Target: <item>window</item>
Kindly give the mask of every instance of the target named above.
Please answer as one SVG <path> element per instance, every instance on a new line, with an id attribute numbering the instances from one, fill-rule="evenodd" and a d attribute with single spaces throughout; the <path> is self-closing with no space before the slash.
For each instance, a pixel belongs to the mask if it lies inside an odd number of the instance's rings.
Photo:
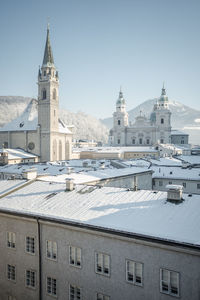
<path id="1" fill-rule="evenodd" d="M 181 140 L 181 144 L 184 144 L 184 140 Z"/>
<path id="2" fill-rule="evenodd" d="M 132 144 L 135 144 L 135 139 L 132 139 Z"/>
<path id="3" fill-rule="evenodd" d="M 16 246 L 16 237 L 15 233 L 11 232 L 7 232 L 7 247 L 10 248 L 15 248 Z"/>
<path id="4" fill-rule="evenodd" d="M 96 269 L 96 273 L 99 273 L 100 274 L 109 276 L 110 274 L 110 256 L 106 254 L 100 253 L 96 253 L 95 256 L 96 260 L 95 265 Z"/>
<path id="5" fill-rule="evenodd" d="M 120 120 L 118 120 L 118 125 L 120 125 Z"/>
<path id="6" fill-rule="evenodd" d="M 43 89 L 42 94 L 42 99 L 45 100 L 46 98 L 46 89 Z"/>
<path id="7" fill-rule="evenodd" d="M 200 183 L 197 184 L 197 189 L 200 189 Z"/>
<path id="8" fill-rule="evenodd" d="M 57 243 L 52 241 L 46 241 L 46 254 L 47 258 L 55 260 L 57 259 Z"/>
<path id="9" fill-rule="evenodd" d="M 30 270 L 26 270 L 26 286 L 29 287 L 35 287 L 36 285 L 36 275 L 35 271 Z"/>
<path id="10" fill-rule="evenodd" d="M 172 181 L 169 181 L 169 185 L 173 184 L 172 183 Z"/>
<path id="11" fill-rule="evenodd" d="M 120 139 L 118 139 L 118 144 L 120 144 Z"/>
<path id="12" fill-rule="evenodd" d="M 179 273 L 172 271 L 167 270 L 165 269 L 161 269 L 160 272 L 160 292 L 174 296 L 179 296 Z"/>
<path id="13" fill-rule="evenodd" d="M 7 278 L 12 281 L 15 281 L 16 277 L 16 267 L 9 264 L 7 266 Z"/>
<path id="14" fill-rule="evenodd" d="M 35 241 L 34 237 L 31 237 L 27 236 L 26 239 L 26 252 L 34 254 L 35 252 Z"/>
<path id="15" fill-rule="evenodd" d="M 57 280 L 51 277 L 47 277 L 47 293 L 50 295 L 57 295 L 56 281 Z"/>
<path id="16" fill-rule="evenodd" d="M 43 74 L 44 74 L 45 77 L 46 75 L 46 71 L 45 69 Z"/>
<path id="17" fill-rule="evenodd" d="M 150 144 L 150 140 L 148 138 L 146 141 L 147 146 L 148 145 Z"/>
<path id="18" fill-rule="evenodd" d="M 80 287 L 75 286 L 70 284 L 70 289 L 69 287 L 70 293 L 70 300 L 77 300 L 81 299 L 81 292 Z"/>
<path id="19" fill-rule="evenodd" d="M 142 138 L 139 139 L 139 144 L 142 144 Z"/>
<path id="20" fill-rule="evenodd" d="M 159 181 L 159 186 L 163 186 L 163 182 L 161 181 Z"/>
<path id="21" fill-rule="evenodd" d="M 183 184 L 182 184 L 185 189 L 186 187 L 186 183 L 184 181 Z"/>
<path id="22" fill-rule="evenodd" d="M 164 143 L 164 139 L 161 139 L 160 142 L 162 145 Z"/>
<path id="23" fill-rule="evenodd" d="M 97 296 L 96 300 L 110 300 L 110 297 L 106 295 L 99 293 L 97 293 Z"/>
<path id="24" fill-rule="evenodd" d="M 161 118 L 161 124 L 164 124 L 164 118 Z"/>
<path id="25" fill-rule="evenodd" d="M 142 286 L 143 282 L 143 264 L 141 263 L 135 262 L 130 260 L 126 260 L 126 279 L 127 281 L 136 285 Z"/>
<path id="26" fill-rule="evenodd" d="M 69 249 L 69 261 L 70 265 L 76 266 L 77 267 L 81 267 L 81 248 L 74 247 L 70 246 Z"/>

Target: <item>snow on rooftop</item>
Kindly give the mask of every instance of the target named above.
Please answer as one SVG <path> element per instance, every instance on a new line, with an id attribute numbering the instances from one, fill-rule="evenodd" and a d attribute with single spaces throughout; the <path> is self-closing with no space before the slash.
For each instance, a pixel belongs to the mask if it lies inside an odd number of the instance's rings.
<path id="1" fill-rule="evenodd" d="M 25 131 L 29 130 L 33 131 L 37 130 L 38 124 L 38 103 L 36 99 L 32 99 L 23 113 L 17 118 L 1 127 L 0 131 Z M 59 119 L 59 132 L 68 134 L 72 134 L 72 132 L 71 131 L 63 121 Z"/>
<path id="2" fill-rule="evenodd" d="M 174 135 L 183 135 L 181 136 L 190 135 L 186 133 L 178 130 L 172 130 L 171 132 L 171 136 Z"/>
<path id="3" fill-rule="evenodd" d="M 25 183 L 25 180 L 0 180 L 0 195 L 2 195 L 7 192 L 11 191 L 12 189 L 16 188 Z"/>
<path id="4" fill-rule="evenodd" d="M 74 179 L 75 184 L 81 184 L 95 181 L 105 179 L 131 175 L 144 173 L 148 172 L 152 171 L 146 168 L 135 167 L 131 167 L 133 168 L 113 169 L 107 169 L 92 171 L 93 170 L 87 171 L 88 172 L 83 171 L 79 173 L 72 173 L 69 175 L 65 174 L 56 176 L 46 176 L 41 177 L 41 180 L 44 181 L 61 182 L 65 182 L 66 178 L 69 178 Z"/>
<path id="5" fill-rule="evenodd" d="M 37 156 L 31 153 L 29 153 L 21 149 L 15 149 L 8 148 L 4 149 L 0 149 L 0 153 L 5 152 L 9 153 L 8 154 L 8 159 L 12 159 L 25 158 L 33 158 L 37 157 Z"/>
<path id="6" fill-rule="evenodd" d="M 184 201 L 177 205 L 167 202 L 167 192 L 139 191 L 135 192 L 122 188 L 104 187 L 102 188 L 81 186 L 77 186 L 76 189 L 70 192 L 65 192 L 65 184 L 52 184 L 37 181 L 5 197 L 0 200 L 0 210 L 16 212 L 31 215 L 43 216 L 64 221 L 71 221 L 111 229 L 121 230 L 126 232 L 140 234 L 158 238 L 193 244 L 200 245 L 200 195 L 189 196 L 185 194 L 183 195 Z"/>
<path id="7" fill-rule="evenodd" d="M 94 152 L 107 153 L 115 153 L 132 152 L 150 152 L 155 153 L 159 152 L 152 147 L 143 146 L 139 147 L 135 146 L 136 147 L 93 147 L 73 148 L 74 153 L 75 152 L 88 151 Z"/>
<path id="8" fill-rule="evenodd" d="M 151 168 L 154 172 L 152 176 L 152 178 L 163 178 L 174 179 L 191 180 L 200 181 L 200 168 L 183 169 L 179 167 L 174 167 L 156 166 L 152 166 Z"/>
<path id="9" fill-rule="evenodd" d="M 183 155 L 179 156 L 180 159 L 191 164 L 200 164 L 200 155 L 192 155 L 186 156 Z"/>
<path id="10" fill-rule="evenodd" d="M 182 161 L 178 159 L 171 157 L 161 157 L 163 158 L 155 159 L 149 159 L 153 165 L 168 166 L 182 166 Z"/>

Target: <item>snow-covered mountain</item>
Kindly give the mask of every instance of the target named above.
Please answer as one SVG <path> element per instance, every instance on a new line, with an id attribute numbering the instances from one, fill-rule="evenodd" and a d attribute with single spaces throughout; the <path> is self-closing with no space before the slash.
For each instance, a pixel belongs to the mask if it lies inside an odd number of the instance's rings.
<path id="1" fill-rule="evenodd" d="M 172 127 L 177 128 L 181 128 L 195 126 L 200 126 L 200 111 L 194 109 L 180 103 L 180 102 L 169 100 L 169 109 L 171 110 L 172 114 L 171 120 L 172 122 Z M 128 111 L 129 117 L 129 121 L 134 121 L 135 117 L 139 116 L 140 110 L 147 117 L 149 117 L 152 111 L 154 105 L 157 99 L 155 98 L 156 99 L 151 99 L 144 102 L 133 109 L 132 109 Z M 113 125 L 113 121 L 112 117 L 110 118 L 102 119 L 101 121 L 110 129 Z"/>
<path id="2" fill-rule="evenodd" d="M 184 105 L 177 101 L 169 100 L 169 109 L 171 110 L 172 114 L 171 120 L 172 126 L 174 129 L 178 129 L 183 131 L 189 134 L 190 136 L 189 142 L 196 144 L 200 144 L 200 111 L 194 109 L 188 106 Z M 132 109 L 128 111 L 129 115 L 129 121 L 133 122 L 135 118 L 139 115 L 140 111 L 147 117 L 149 117 L 152 111 L 154 103 L 155 103 L 157 99 L 155 98 L 156 99 L 151 99 L 144 102 L 133 109 Z M 101 122 L 109 128 L 112 128 L 113 125 L 113 121 L 112 117 L 110 118 L 102 119 Z"/>
<path id="3" fill-rule="evenodd" d="M 20 122 L 24 122 L 23 129 L 29 125 L 37 121 L 37 100 L 28 97 L 12 96 L 0 96 L 0 127 L 12 121 L 17 118 Z M 108 128 L 104 125 L 98 120 L 93 117 L 82 112 L 72 113 L 64 109 L 60 109 L 60 118 L 68 125 L 75 125 L 75 131 L 74 138 L 79 139 L 86 139 L 100 141 L 106 144 L 108 135 Z"/>

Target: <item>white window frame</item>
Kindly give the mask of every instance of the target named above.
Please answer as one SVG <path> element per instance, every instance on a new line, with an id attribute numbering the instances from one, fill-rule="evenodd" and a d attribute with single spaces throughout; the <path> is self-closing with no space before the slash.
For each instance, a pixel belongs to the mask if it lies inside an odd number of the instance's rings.
<path id="1" fill-rule="evenodd" d="M 48 240 L 46 240 L 46 258 L 52 260 L 57 261 L 57 242 Z"/>
<path id="2" fill-rule="evenodd" d="M 36 287 L 36 271 L 31 269 L 27 270 L 25 270 L 25 286 L 29 288 L 35 289 Z"/>
<path id="3" fill-rule="evenodd" d="M 52 276 L 47 276 L 46 279 L 46 290 L 47 294 L 52 296 L 57 297 L 57 279 L 55 278 L 50 277 Z"/>
<path id="4" fill-rule="evenodd" d="M 75 285 L 71 284 L 69 284 L 69 300 L 81 300 L 82 298 L 81 288 Z M 72 294 L 72 289 L 74 290 L 73 295 Z"/>
<path id="5" fill-rule="evenodd" d="M 126 282 L 127 282 L 134 285 L 141 286 L 142 288 L 143 284 L 143 263 L 134 261 L 130 259 L 126 259 Z M 133 279 L 131 280 L 130 281 L 128 277 L 129 273 L 131 273 L 129 269 L 128 269 L 130 262 L 133 266 L 133 270 L 132 275 Z M 140 266 L 141 268 L 141 277 L 137 272 L 137 267 Z M 141 282 L 137 282 L 137 277 L 139 277 L 141 278 Z"/>
<path id="6" fill-rule="evenodd" d="M 96 296 L 96 300 L 110 300 L 110 296 L 100 293 L 97 293 Z"/>
<path id="7" fill-rule="evenodd" d="M 171 295 L 169 296 L 179 297 L 180 295 L 180 273 L 175 271 L 172 271 L 167 269 L 161 268 L 160 271 L 160 292 L 166 294 Z M 176 275 L 177 277 L 177 294 L 174 294 L 172 291 L 171 293 L 172 281 L 172 274 Z M 164 280 L 162 276 L 162 271 L 168 272 L 167 273 L 167 279 L 166 283 Z M 163 285 L 164 281 L 166 284 L 167 287 L 168 285 L 168 290 L 163 290 Z"/>
<path id="8" fill-rule="evenodd" d="M 82 267 L 82 249 L 80 247 L 76 247 L 71 245 L 69 247 L 69 262 L 70 266 L 72 266 L 80 268 Z"/>
<path id="9" fill-rule="evenodd" d="M 25 252 L 29 254 L 35 255 L 35 238 L 36 237 L 27 235 L 25 238 Z M 31 243 L 30 241 L 31 238 Z M 33 240 L 33 244 L 32 242 Z"/>
<path id="10" fill-rule="evenodd" d="M 16 266 L 14 265 L 7 264 L 7 279 L 10 281 L 16 282 Z M 10 271 L 9 269 L 10 267 Z"/>
<path id="11" fill-rule="evenodd" d="M 7 232 L 7 248 L 12 249 L 16 249 L 16 234 L 13 232 Z"/>
<path id="12" fill-rule="evenodd" d="M 95 272 L 98 274 L 102 275 L 107 276 L 109 277 L 111 272 L 111 266 L 110 268 L 111 264 L 111 259 L 110 255 L 105 253 L 99 252 L 95 252 Z M 100 262 L 101 260 L 101 267 L 100 265 L 101 270 L 97 268 L 100 266 L 98 266 L 98 262 Z M 106 260 L 108 259 L 108 266 L 106 266 L 107 264 Z M 106 271 L 105 273 L 105 270 L 108 270 L 108 272 Z"/>

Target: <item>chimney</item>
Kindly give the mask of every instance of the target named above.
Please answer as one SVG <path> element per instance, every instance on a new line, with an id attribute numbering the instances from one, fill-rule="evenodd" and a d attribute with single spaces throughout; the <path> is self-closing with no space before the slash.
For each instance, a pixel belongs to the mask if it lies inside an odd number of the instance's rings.
<path id="1" fill-rule="evenodd" d="M 173 185 L 171 184 L 166 186 L 167 192 L 167 201 L 178 204 L 179 203 L 181 203 L 183 199 L 182 198 L 182 194 L 183 186 L 181 185 Z"/>
<path id="2" fill-rule="evenodd" d="M 74 190 L 74 179 L 70 178 L 66 178 L 66 191 L 70 191 Z"/>

